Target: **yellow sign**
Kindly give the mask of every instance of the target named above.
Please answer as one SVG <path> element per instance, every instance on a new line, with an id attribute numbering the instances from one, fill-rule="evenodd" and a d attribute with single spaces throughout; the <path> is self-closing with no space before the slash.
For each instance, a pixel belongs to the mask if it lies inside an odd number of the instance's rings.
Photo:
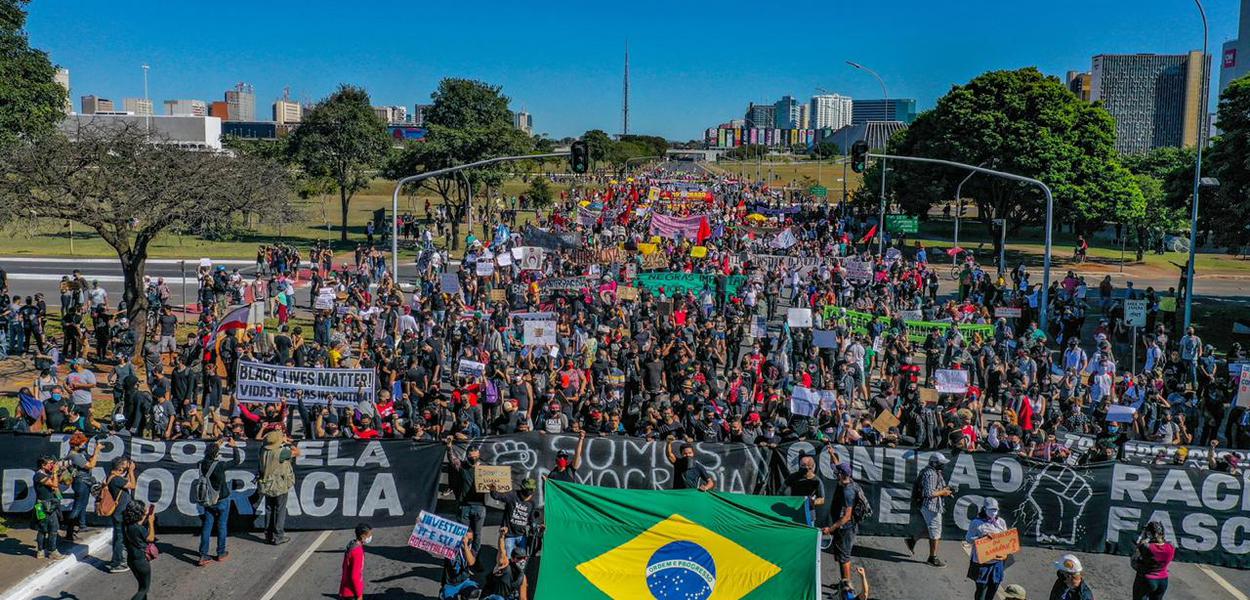
<path id="1" fill-rule="evenodd" d="M 658 248 L 657 244 L 653 243 L 638 243 L 637 246 L 640 253 L 644 255 L 648 255 L 657 252 Z"/>
<path id="2" fill-rule="evenodd" d="M 691 250 L 690 254 L 692 258 L 703 258 L 707 257 L 708 251 L 707 247 L 703 246 L 694 246 Z"/>

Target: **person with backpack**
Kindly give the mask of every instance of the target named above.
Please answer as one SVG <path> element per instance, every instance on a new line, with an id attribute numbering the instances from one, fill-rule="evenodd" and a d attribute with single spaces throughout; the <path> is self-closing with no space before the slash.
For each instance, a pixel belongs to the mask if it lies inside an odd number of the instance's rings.
<path id="1" fill-rule="evenodd" d="M 136 482 L 135 462 L 127 458 L 118 458 L 113 464 L 105 485 L 101 487 L 100 495 L 96 504 L 97 516 L 109 519 L 112 528 L 111 559 L 107 566 L 109 573 L 124 573 L 130 570 L 125 561 L 124 515 L 133 498 Z"/>
<path id="2" fill-rule="evenodd" d="M 913 485 L 911 497 L 913 508 L 925 525 L 925 535 L 929 541 L 929 557 L 926 563 L 937 568 L 943 568 L 947 565 L 937 556 L 941 538 L 944 507 L 944 498 L 952 496 L 953 492 L 946 484 L 942 468 L 950 460 L 941 453 L 930 454 L 928 465 L 920 471 Z M 909 549 L 913 555 L 918 538 L 910 535 L 906 540 Z"/>
<path id="3" fill-rule="evenodd" d="M 63 556 L 58 551 L 59 541 L 61 490 L 61 477 L 59 471 L 58 461 L 50 456 L 40 457 L 32 482 L 36 499 L 34 513 L 35 523 L 37 531 L 35 555 L 37 559 L 42 554 L 45 559 L 59 559 Z"/>
<path id="4" fill-rule="evenodd" d="M 832 550 L 835 558 L 840 566 L 842 581 L 851 581 L 851 556 L 856 539 L 860 522 L 871 515 L 871 509 L 867 502 L 862 489 L 853 479 L 851 465 L 842 462 L 832 447 L 828 446 L 837 476 L 837 486 L 832 498 L 829 515 L 833 522 L 821 530 L 823 534 L 833 536 Z"/>
<path id="5" fill-rule="evenodd" d="M 217 540 L 216 562 L 225 562 L 228 557 L 227 545 L 228 529 L 228 521 L 231 503 L 228 482 L 225 472 L 228 467 L 236 467 L 242 464 L 242 455 L 234 438 L 224 438 L 208 444 L 205 449 L 205 455 L 199 466 L 200 476 L 192 482 L 191 493 L 191 500 L 202 507 L 198 567 L 204 567 L 212 562 L 208 554 L 210 541 L 215 531 Z M 231 446 L 233 459 L 229 461 L 221 459 L 221 448 L 223 443 Z"/>
<path id="6" fill-rule="evenodd" d="M 284 527 L 288 496 L 295 483 L 293 462 L 300 454 L 299 448 L 291 445 L 289 440 L 281 430 L 273 430 L 264 435 L 264 446 L 260 461 L 260 472 L 258 482 L 258 490 L 263 497 L 267 516 L 266 523 L 266 542 L 272 545 L 280 545 L 291 541 L 286 535 Z"/>
<path id="7" fill-rule="evenodd" d="M 91 473 L 95 467 L 99 457 L 100 445 L 96 444 L 91 452 L 87 451 L 89 438 L 79 430 L 70 436 L 69 443 L 70 449 L 65 459 L 71 479 L 71 487 L 74 499 L 65 523 L 65 540 L 69 542 L 74 541 L 78 532 L 86 529 L 87 508 L 95 481 Z"/>

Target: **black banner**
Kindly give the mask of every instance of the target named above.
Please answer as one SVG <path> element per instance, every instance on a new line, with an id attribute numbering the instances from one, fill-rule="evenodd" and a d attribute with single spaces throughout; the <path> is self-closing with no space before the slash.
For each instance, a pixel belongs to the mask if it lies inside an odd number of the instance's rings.
<path id="1" fill-rule="evenodd" d="M 539 246 L 550 250 L 573 249 L 581 247 L 582 243 L 580 234 L 574 233 L 552 233 L 528 224 L 521 235 L 524 245 L 533 246 Z"/>
<path id="2" fill-rule="evenodd" d="M 997 498 L 1003 519 L 1019 530 L 1023 544 L 1083 552 L 1131 554 L 1139 531 L 1150 521 L 1160 521 L 1177 547 L 1177 559 L 1244 569 L 1250 564 L 1250 472 L 1235 476 L 1215 471 L 1109 462 L 1085 466 L 1036 462 L 1009 454 L 965 453 L 950 455 L 943 476 L 956 492 L 944 500 L 943 537 L 962 540 L 985 497 Z M 863 535 L 908 536 L 924 530 L 921 519 L 910 503 L 912 484 L 932 453 L 908 448 L 836 447 L 842 460 L 852 465 L 854 479 L 861 484 L 875 514 L 859 526 Z M 784 493 L 784 477 L 796 468 L 800 454 L 817 455 L 817 472 L 825 485 L 826 503 L 818 513 L 818 522 L 824 523 L 837 484 L 832 461 L 822 446 L 803 441 L 780 446 L 773 458 L 773 492 Z"/>
<path id="3" fill-rule="evenodd" d="M 666 442 L 629 437 L 586 437 L 575 481 L 580 483 L 605 487 L 637 489 L 671 489 L 673 469 L 666 455 Z M 480 448 L 482 464 L 511 466 L 515 481 L 530 478 L 539 481 L 555 467 L 558 451 L 568 451 L 571 460 L 578 444 L 577 436 L 531 432 L 504 436 L 488 437 L 474 443 Z M 719 491 L 742 493 L 762 493 L 767 482 L 768 458 L 760 447 L 740 444 L 695 443 L 696 460 L 709 469 Z M 674 443 L 673 451 L 679 452 L 680 443 Z"/>
<path id="4" fill-rule="evenodd" d="M 393 441 L 339 439 L 296 442 L 302 454 L 295 462 L 296 485 L 288 497 L 288 529 L 327 529 L 350 528 L 363 519 L 374 525 L 412 525 L 421 510 L 434 510 L 437 499 L 437 485 L 446 447 L 440 444 Z M 207 440 L 159 441 L 112 435 L 89 444 L 100 444 L 99 462 L 92 475 L 102 483 L 113 460 L 126 455 L 137 463 L 137 498 L 155 505 L 162 526 L 199 526 L 201 508 L 190 501 L 190 492 Z M 68 435 L 45 436 L 12 434 L 0 436 L 0 454 L 3 458 L 2 500 L 4 513 L 20 513 L 32 511 L 35 499 L 30 484 L 40 456 L 66 457 L 68 449 Z M 257 441 L 239 445 L 243 464 L 224 471 L 231 486 L 232 511 L 238 518 L 263 523 L 263 503 L 255 492 L 261 445 Z M 232 460 L 236 451 L 227 446 L 222 448 L 222 458 Z M 65 508 L 69 508 L 73 501 L 66 497 Z M 94 499 L 88 510 L 94 516 Z"/>

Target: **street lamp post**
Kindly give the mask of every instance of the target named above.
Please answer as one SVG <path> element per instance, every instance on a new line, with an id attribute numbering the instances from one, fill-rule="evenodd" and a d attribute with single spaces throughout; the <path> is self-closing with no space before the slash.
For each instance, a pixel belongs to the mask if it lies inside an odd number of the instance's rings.
<path id="1" fill-rule="evenodd" d="M 1196 243 L 1198 224 L 1199 198 L 1201 183 L 1202 157 L 1205 136 L 1203 130 L 1204 116 L 1207 110 L 1208 94 L 1208 75 L 1207 71 L 1208 51 L 1208 25 L 1206 13 L 1201 0 L 1195 0 L 1203 24 L 1203 38 L 1201 92 L 1201 108 L 1197 113 L 1197 121 L 1196 160 L 1193 180 L 1191 226 L 1186 276 L 1184 314 L 1184 329 L 1186 330 L 1191 326 L 1192 310 L 1192 300 L 1194 293 L 1194 278 Z"/>
<path id="2" fill-rule="evenodd" d="M 1042 181 L 1029 177 L 948 160 L 869 153 L 867 156 L 884 160 L 888 158 L 896 160 L 934 164 L 966 169 L 979 173 L 987 174 L 1032 184 L 1040 187 L 1046 198 L 1046 217 L 1042 296 L 1039 302 L 1039 325 L 1042 331 L 1046 331 L 1048 320 L 1048 312 L 1049 290 L 1052 250 L 1053 210 L 1053 198 L 1050 188 Z"/>
<path id="3" fill-rule="evenodd" d="M 878 234 L 879 238 L 879 253 L 884 255 L 885 220 L 886 202 L 886 177 L 887 169 L 886 158 L 881 158 L 881 182 L 879 226 Z M 888 118 L 888 107 L 889 97 L 888 90 L 884 81 L 875 71 L 858 63 L 851 61 L 845 61 L 852 67 L 867 72 L 877 79 L 882 88 L 886 109 L 886 115 Z M 883 150 L 888 151 L 888 143 Z"/>
<path id="4" fill-rule="evenodd" d="M 962 186 L 975 175 L 978 171 L 971 171 L 957 186 L 955 197 L 956 201 L 956 210 L 953 240 L 953 245 L 958 248 L 959 242 L 959 237 L 960 221 L 962 213 Z"/>

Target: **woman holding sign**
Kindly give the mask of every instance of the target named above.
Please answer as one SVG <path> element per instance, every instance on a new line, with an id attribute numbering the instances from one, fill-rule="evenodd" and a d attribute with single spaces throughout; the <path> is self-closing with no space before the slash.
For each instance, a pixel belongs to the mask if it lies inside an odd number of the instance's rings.
<path id="1" fill-rule="evenodd" d="M 994 600 L 1005 574 L 1006 562 L 1002 559 L 982 562 L 975 545 L 976 540 L 1008 530 L 1007 524 L 999 515 L 999 507 L 996 498 L 986 498 L 977 516 L 968 528 L 966 540 L 972 547 L 967 575 L 977 585 L 973 600 Z"/>

